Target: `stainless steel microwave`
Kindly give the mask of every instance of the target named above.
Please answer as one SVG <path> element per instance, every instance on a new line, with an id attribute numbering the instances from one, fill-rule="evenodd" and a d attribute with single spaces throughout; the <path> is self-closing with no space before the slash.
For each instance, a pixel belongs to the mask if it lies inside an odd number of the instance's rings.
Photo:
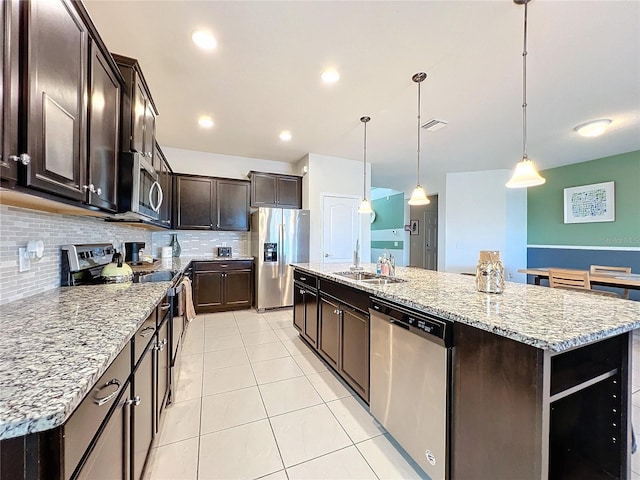
<path id="1" fill-rule="evenodd" d="M 120 213 L 116 217 L 125 218 L 158 220 L 160 210 L 163 200 L 163 192 L 158 180 L 158 174 L 150 162 L 139 153 L 131 152 L 123 152 L 120 157 L 119 166 L 118 208 Z"/>

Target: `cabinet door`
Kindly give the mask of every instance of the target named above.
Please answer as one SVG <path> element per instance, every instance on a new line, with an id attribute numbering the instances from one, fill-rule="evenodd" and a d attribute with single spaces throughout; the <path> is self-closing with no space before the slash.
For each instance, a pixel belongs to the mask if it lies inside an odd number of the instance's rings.
<path id="1" fill-rule="evenodd" d="M 198 313 L 207 311 L 214 307 L 222 306 L 224 301 L 223 280 L 224 273 L 220 272 L 196 272 L 194 275 L 194 300 L 195 308 Z"/>
<path id="2" fill-rule="evenodd" d="M 238 231 L 249 231 L 249 211 L 250 183 L 245 181 L 223 180 L 217 180 L 217 214 L 218 220 L 216 226 L 217 230 Z"/>
<path id="3" fill-rule="evenodd" d="M 132 415 L 132 434 L 131 461 L 132 479 L 137 480 L 141 478 L 143 467 L 154 436 L 154 419 L 155 415 L 154 396 L 154 385 L 155 381 L 154 368 L 154 357 L 153 353 L 156 342 L 152 341 L 147 348 L 134 374 L 134 398 L 140 397 L 139 405 L 133 404 Z"/>
<path id="4" fill-rule="evenodd" d="M 88 39 L 86 28 L 72 4 L 65 0 L 23 2 L 27 15 L 27 55 L 25 61 L 28 96 L 27 100 L 26 151 L 32 158 L 25 177 L 26 185 L 76 200 L 84 200 L 85 194 L 82 188 L 86 175 L 86 114 Z"/>
<path id="5" fill-rule="evenodd" d="M 171 223 L 172 199 L 172 176 L 170 167 L 162 151 L 156 142 L 154 145 L 154 159 L 156 158 L 160 159 L 159 181 L 163 194 L 163 201 L 160 210 L 160 216 L 159 221 L 165 226 L 170 227 Z"/>
<path id="6" fill-rule="evenodd" d="M 245 269 L 241 270 L 230 270 L 224 274 L 225 290 L 224 305 L 231 307 L 250 307 L 252 303 L 252 273 L 251 269 Z"/>
<path id="7" fill-rule="evenodd" d="M 93 185 L 94 189 L 88 188 L 88 203 L 105 210 L 117 212 L 117 161 L 119 149 L 119 134 L 120 100 L 121 87 L 102 52 L 92 42 L 90 61 L 90 86 L 88 167 L 89 171 L 88 184 Z"/>
<path id="8" fill-rule="evenodd" d="M 3 40 L 2 50 L 0 54 L 2 61 L 2 76 L 3 80 L 0 93 L 0 109 L 2 113 L 0 117 L 0 177 L 13 183 L 18 179 L 18 163 L 9 157 L 19 155 L 18 144 L 18 122 L 19 54 L 19 23 L 19 2 L 12 0 L 4 0 L 0 6 L 0 36 Z"/>
<path id="9" fill-rule="evenodd" d="M 130 150 L 145 154 L 144 145 L 144 134 L 146 107 L 146 96 L 142 85 L 137 74 L 133 73 L 134 78 L 132 106 L 132 122 L 130 142 Z"/>
<path id="10" fill-rule="evenodd" d="M 293 177 L 279 176 L 277 179 L 277 202 L 278 206 L 286 208 L 288 207 L 293 208 L 301 208 L 301 178 L 297 177 Z"/>
<path id="11" fill-rule="evenodd" d="M 294 297 L 293 320 L 293 326 L 302 334 L 304 330 L 304 318 L 306 309 L 305 298 L 305 291 L 303 287 L 295 283 L 293 289 Z"/>
<path id="12" fill-rule="evenodd" d="M 159 432 L 160 427 L 169 388 L 169 357 L 171 349 L 169 342 L 168 328 L 169 324 L 169 316 L 167 316 L 158 331 L 156 351 L 156 360 L 155 364 L 157 368 L 156 374 L 155 417 L 155 433 Z"/>
<path id="13" fill-rule="evenodd" d="M 80 480 L 124 480 L 129 479 L 130 412 L 129 402 L 131 390 L 129 385 L 121 394 L 116 406 L 85 463 L 76 478 Z"/>
<path id="14" fill-rule="evenodd" d="M 318 298 L 316 293 L 310 290 L 305 290 L 304 299 L 304 305 L 305 311 L 304 320 L 304 337 L 314 346 L 316 346 L 318 333 Z"/>
<path id="15" fill-rule="evenodd" d="M 213 225 L 212 205 L 214 201 L 214 187 L 211 179 L 202 177 L 176 176 L 174 185 L 176 190 L 174 196 L 174 228 L 179 229 L 211 229 Z"/>
<path id="16" fill-rule="evenodd" d="M 251 206 L 253 207 L 276 206 L 277 202 L 277 198 L 276 194 L 277 188 L 277 183 L 276 176 L 274 175 L 258 173 L 253 173 L 251 176 Z"/>
<path id="17" fill-rule="evenodd" d="M 155 113 L 153 109 L 153 106 L 149 100 L 145 97 L 144 119 L 143 138 L 143 144 L 142 148 L 145 155 L 156 169 L 159 170 L 159 160 L 153 158 L 155 139 L 155 124 L 156 120 Z"/>
<path id="18" fill-rule="evenodd" d="M 338 368 L 340 344 L 340 310 L 338 305 L 325 298 L 321 297 L 320 300 L 318 323 L 319 322 L 318 352 L 335 368 Z"/>
<path id="19" fill-rule="evenodd" d="M 368 400 L 369 384 L 369 320 L 368 316 L 347 307 L 342 307 L 342 318 L 341 333 L 342 339 L 341 352 L 340 371 L 344 374 L 343 376 L 354 389 L 366 400 Z"/>

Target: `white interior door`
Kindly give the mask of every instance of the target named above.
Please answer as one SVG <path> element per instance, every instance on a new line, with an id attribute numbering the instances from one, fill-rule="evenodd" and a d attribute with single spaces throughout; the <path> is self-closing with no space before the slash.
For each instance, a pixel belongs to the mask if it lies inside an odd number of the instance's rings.
<path id="1" fill-rule="evenodd" d="M 347 197 L 331 195 L 324 195 L 323 200 L 322 227 L 323 231 L 322 260 L 325 263 L 352 263 L 356 242 L 359 237 L 359 220 L 357 211 L 359 204 L 359 199 L 354 197 Z"/>

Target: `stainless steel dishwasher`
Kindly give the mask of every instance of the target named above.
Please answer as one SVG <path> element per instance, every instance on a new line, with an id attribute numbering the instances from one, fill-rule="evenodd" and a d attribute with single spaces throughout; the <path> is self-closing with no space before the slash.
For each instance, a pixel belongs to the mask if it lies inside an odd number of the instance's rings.
<path id="1" fill-rule="evenodd" d="M 373 297 L 370 309 L 370 412 L 433 480 L 444 479 L 449 475 L 449 457 L 451 353 L 453 326 L 452 322 L 378 299 Z"/>

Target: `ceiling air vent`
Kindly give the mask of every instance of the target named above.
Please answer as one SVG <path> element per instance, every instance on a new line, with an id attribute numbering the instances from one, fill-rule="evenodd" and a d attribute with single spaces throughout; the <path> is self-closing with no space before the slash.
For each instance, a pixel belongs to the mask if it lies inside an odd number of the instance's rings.
<path id="1" fill-rule="evenodd" d="M 431 132 L 434 132 L 443 128 L 447 126 L 448 122 L 446 121 L 435 119 L 431 119 L 421 125 L 421 128 L 427 130 Z"/>

